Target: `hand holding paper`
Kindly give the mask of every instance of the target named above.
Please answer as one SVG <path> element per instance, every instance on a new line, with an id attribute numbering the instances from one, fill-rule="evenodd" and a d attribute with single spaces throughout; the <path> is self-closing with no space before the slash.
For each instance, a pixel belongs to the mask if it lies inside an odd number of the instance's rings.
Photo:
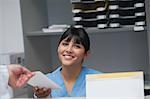
<path id="1" fill-rule="evenodd" d="M 40 88 L 46 88 L 55 89 L 62 88 L 60 86 L 51 80 L 45 75 L 41 72 L 40 71 L 36 71 L 35 74 L 36 75 L 32 77 L 28 82 L 28 84 L 34 87 L 37 86 Z"/>

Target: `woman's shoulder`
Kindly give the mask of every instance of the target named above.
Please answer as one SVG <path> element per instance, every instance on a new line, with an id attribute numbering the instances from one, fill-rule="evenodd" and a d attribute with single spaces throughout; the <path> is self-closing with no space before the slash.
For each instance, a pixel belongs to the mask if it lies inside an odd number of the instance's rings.
<path id="1" fill-rule="evenodd" d="M 83 70 L 86 71 L 86 74 L 98 74 L 103 73 L 99 71 L 91 68 L 85 67 L 83 67 Z"/>
<path id="2" fill-rule="evenodd" d="M 61 67 L 58 67 L 57 69 L 50 73 L 46 74 L 48 76 L 46 77 L 52 78 L 53 76 L 57 76 L 59 74 Z"/>

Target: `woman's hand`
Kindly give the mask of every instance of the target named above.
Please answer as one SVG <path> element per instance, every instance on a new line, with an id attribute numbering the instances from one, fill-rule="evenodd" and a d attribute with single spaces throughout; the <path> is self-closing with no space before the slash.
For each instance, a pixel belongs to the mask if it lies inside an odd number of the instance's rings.
<path id="1" fill-rule="evenodd" d="M 37 87 L 33 87 L 33 90 L 35 94 L 38 98 L 46 98 L 50 95 L 51 91 L 51 89 L 49 88 L 40 88 L 36 86 Z"/>

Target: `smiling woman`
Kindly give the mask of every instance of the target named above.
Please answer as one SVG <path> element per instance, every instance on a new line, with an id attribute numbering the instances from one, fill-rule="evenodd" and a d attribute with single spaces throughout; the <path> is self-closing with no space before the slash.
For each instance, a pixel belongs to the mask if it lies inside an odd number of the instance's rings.
<path id="1" fill-rule="evenodd" d="M 54 90 L 43 88 L 39 88 L 38 86 L 33 88 L 35 95 L 36 96 L 40 98 L 49 97 L 47 96 L 56 97 L 69 97 L 67 96 L 76 97 L 82 97 L 86 96 L 86 90 L 85 86 L 86 86 L 85 78 L 86 74 L 92 74 L 101 73 L 97 71 L 92 69 L 87 68 L 83 66 L 82 65 L 84 60 L 85 60 L 89 53 L 90 47 L 90 42 L 89 37 L 86 31 L 82 28 L 76 28 L 72 26 L 65 31 L 61 37 L 59 42 L 57 51 L 61 65 L 59 68 L 52 73 L 47 74 L 48 78 L 49 78 L 54 81 L 63 88 L 55 90 Z"/>
<path id="2" fill-rule="evenodd" d="M 58 54 L 59 58 L 62 63 L 62 66 L 64 66 L 68 64 L 63 64 L 65 61 L 65 59 L 67 63 L 67 60 L 70 64 L 71 62 L 73 63 L 69 65 L 73 68 L 73 66 L 74 64 L 76 69 L 77 67 L 77 65 L 80 69 L 83 61 L 87 56 L 89 52 L 90 47 L 90 43 L 89 38 L 87 34 L 84 29 L 79 28 L 75 29 L 77 28 L 70 28 L 72 29 L 68 29 L 62 36 L 59 43 L 58 50 Z"/>

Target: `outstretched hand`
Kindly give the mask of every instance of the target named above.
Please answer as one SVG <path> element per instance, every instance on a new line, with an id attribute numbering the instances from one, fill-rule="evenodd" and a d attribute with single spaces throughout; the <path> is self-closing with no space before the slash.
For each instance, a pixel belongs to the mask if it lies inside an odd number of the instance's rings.
<path id="1" fill-rule="evenodd" d="M 29 79 L 33 76 L 34 76 L 34 73 L 33 73 L 26 68 L 20 65 L 16 64 L 13 64 L 8 66 L 9 78 L 9 82 L 8 82 L 11 87 L 14 88 L 19 88 L 25 85 Z"/>

